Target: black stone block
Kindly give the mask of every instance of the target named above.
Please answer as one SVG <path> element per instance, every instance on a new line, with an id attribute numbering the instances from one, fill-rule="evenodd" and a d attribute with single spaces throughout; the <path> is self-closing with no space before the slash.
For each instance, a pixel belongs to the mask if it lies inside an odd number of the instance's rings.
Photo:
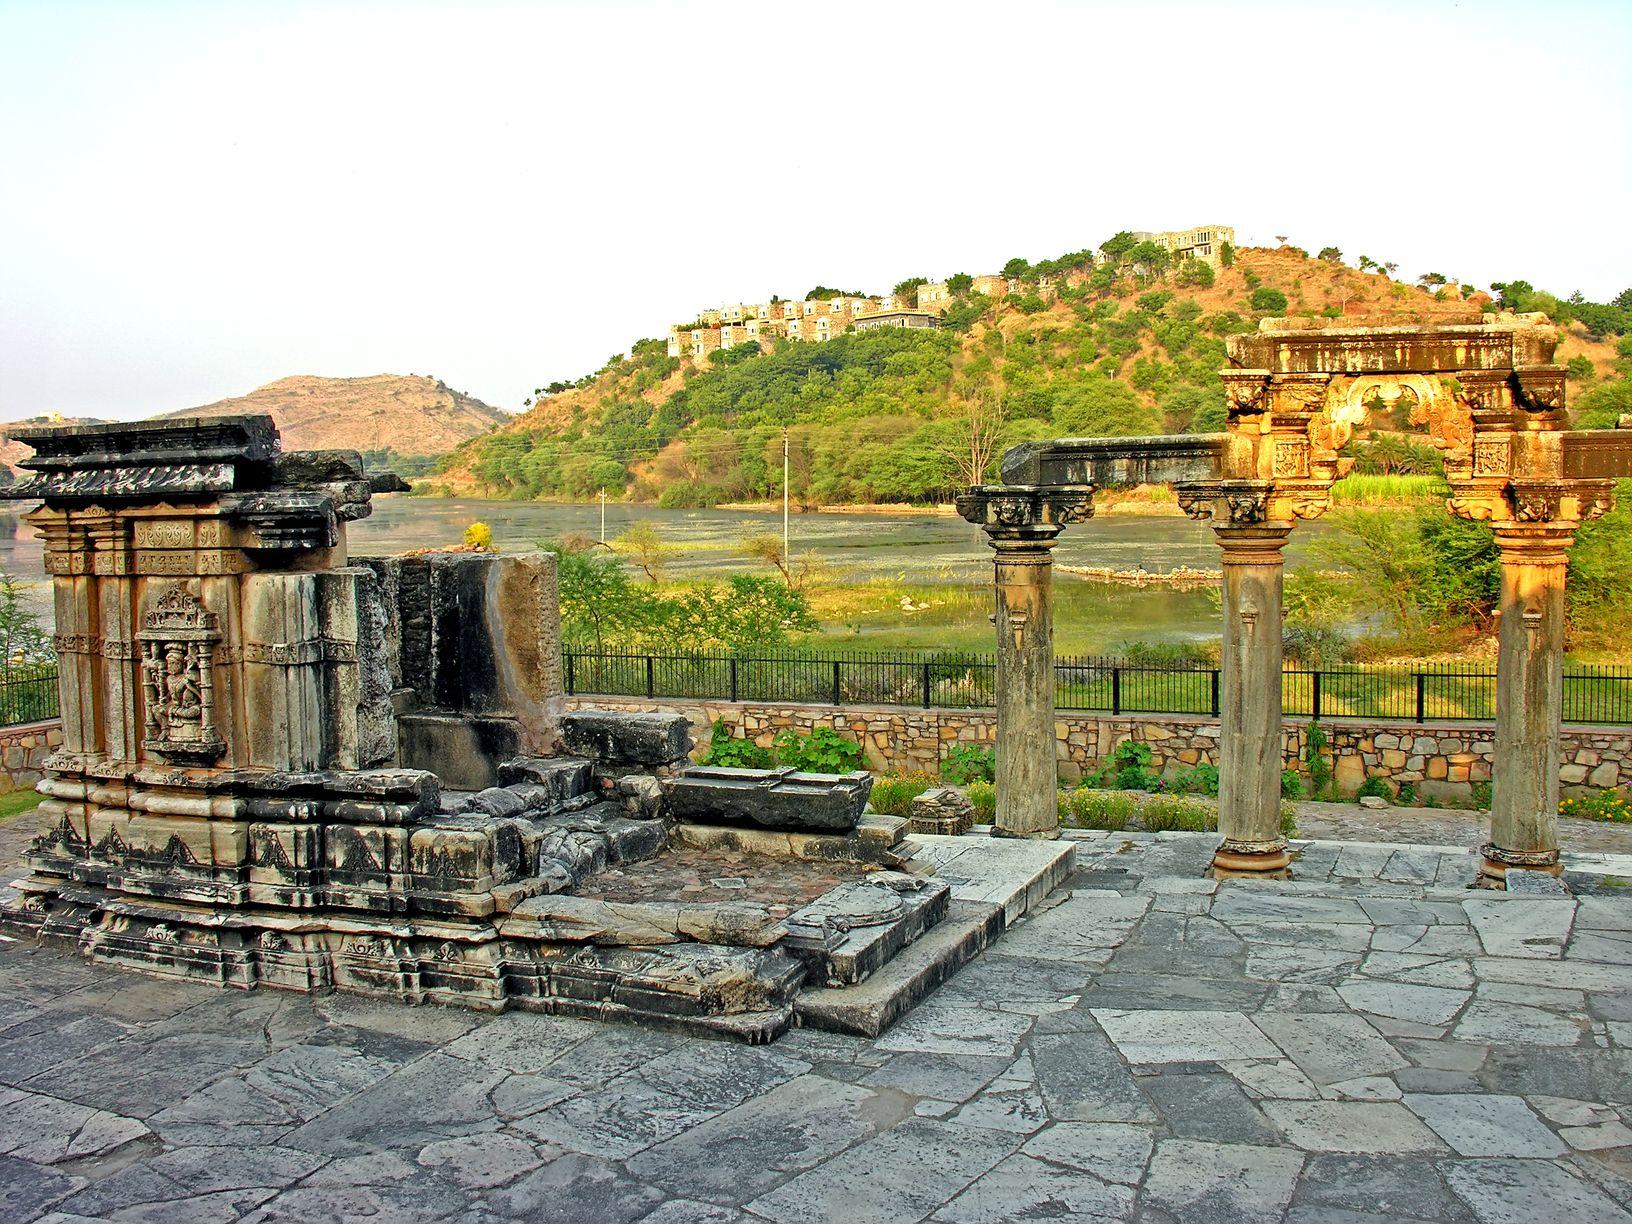
<path id="1" fill-rule="evenodd" d="M 694 767 L 683 772 L 668 788 L 667 809 L 671 818 L 692 823 L 752 825 L 776 829 L 814 831 L 852 830 L 859 823 L 871 790 L 872 776 L 865 772 L 837 775 L 803 773 L 790 769 L 760 770 Z"/>
<path id="2" fill-rule="evenodd" d="M 685 715 L 594 710 L 579 710 L 563 715 L 561 726 L 562 744 L 566 751 L 608 765 L 636 765 L 652 767 L 678 764 L 687 760 L 690 748 L 690 724 Z"/>

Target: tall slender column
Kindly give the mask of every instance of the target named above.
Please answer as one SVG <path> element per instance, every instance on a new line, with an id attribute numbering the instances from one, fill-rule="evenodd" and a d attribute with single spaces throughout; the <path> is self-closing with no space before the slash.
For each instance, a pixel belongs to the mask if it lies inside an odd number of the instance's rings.
<path id="1" fill-rule="evenodd" d="M 1065 524 L 1085 519 L 1092 514 L 1092 487 L 979 486 L 957 500 L 962 517 L 983 527 L 994 552 L 996 603 L 994 618 L 997 646 L 996 691 L 997 716 L 995 836 L 1053 838 L 1059 835 L 1052 636 L 1051 550 Z"/>
<path id="2" fill-rule="evenodd" d="M 1502 889 L 1509 866 L 1560 873 L 1557 820 L 1560 758 L 1559 735 L 1562 711 L 1566 555 L 1576 524 L 1538 523 L 1497 527 L 1501 575 L 1496 724 L 1490 842 L 1484 846 L 1479 883 Z"/>
<path id="3" fill-rule="evenodd" d="M 1280 816 L 1284 734 L 1282 720 L 1282 595 L 1285 543 L 1292 527 L 1284 522 L 1214 527 L 1223 555 L 1223 628 L 1219 750 L 1221 844 L 1214 856 L 1211 872 L 1215 877 L 1260 876 L 1266 873 L 1284 873 L 1290 862 Z"/>

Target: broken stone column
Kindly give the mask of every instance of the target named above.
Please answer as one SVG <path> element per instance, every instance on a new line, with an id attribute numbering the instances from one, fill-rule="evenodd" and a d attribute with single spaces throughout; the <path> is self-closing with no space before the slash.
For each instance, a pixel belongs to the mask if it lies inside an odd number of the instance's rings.
<path id="1" fill-rule="evenodd" d="M 1092 486 L 1063 486 L 1045 489 L 1029 486 L 979 486 L 957 499 L 962 517 L 983 528 L 995 552 L 996 608 L 993 619 L 997 632 L 996 698 L 997 716 L 995 837 L 1057 838 L 1058 816 L 1052 629 L 1051 551 L 1059 532 L 1068 524 L 1092 516 Z"/>
<path id="2" fill-rule="evenodd" d="M 499 764 L 514 757 L 548 755 L 557 745 L 564 700 L 554 557 L 546 553 L 508 555 L 433 553 L 416 556 L 365 560 L 389 606 L 382 610 L 385 640 L 394 646 L 392 661 L 397 688 L 400 764 L 433 772 L 450 788 L 478 791 L 495 784 Z"/>
<path id="3" fill-rule="evenodd" d="M 1280 777 L 1283 765 L 1281 617 L 1285 543 L 1293 524 L 1267 519 L 1270 489 L 1266 482 L 1228 481 L 1179 488 L 1180 505 L 1194 518 L 1211 518 L 1223 556 L 1223 636 L 1221 666 L 1219 755 L 1221 843 L 1208 873 L 1218 878 L 1286 873 L 1290 859 L 1280 820 Z"/>

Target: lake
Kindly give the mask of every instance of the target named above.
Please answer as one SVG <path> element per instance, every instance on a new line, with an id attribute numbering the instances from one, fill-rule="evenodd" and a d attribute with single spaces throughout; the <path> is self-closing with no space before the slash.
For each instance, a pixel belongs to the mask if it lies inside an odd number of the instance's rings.
<path id="1" fill-rule="evenodd" d="M 947 647 L 985 640 L 992 558 L 981 532 L 953 514 L 908 515 L 815 513 L 791 516 L 791 539 L 794 558 L 810 553 L 824 563 L 831 582 L 893 581 L 916 587 L 945 588 L 918 601 L 932 605 L 914 612 L 858 615 L 830 628 L 859 647 L 894 648 L 945 632 Z M 487 522 L 501 551 L 521 551 L 566 534 L 601 536 L 600 506 L 383 495 L 375 498 L 373 515 L 349 527 L 353 555 L 387 555 L 409 549 L 457 544 L 471 521 Z M 1219 628 L 1216 597 L 1210 592 L 1110 586 L 1060 573 L 1057 648 L 1062 654 L 1108 650 L 1127 638 L 1216 638 Z M 1120 569 L 1219 568 L 1219 551 L 1209 529 L 1181 516 L 1110 515 L 1068 528 L 1054 552 L 1059 564 Z M 650 523 L 675 550 L 667 571 L 676 578 L 714 576 L 754 569 L 736 550 L 747 535 L 781 532 L 781 513 L 728 510 L 673 510 L 609 503 L 604 510 L 607 540 L 638 522 Z M 17 513 L 0 514 L 0 569 L 23 581 L 29 606 L 48 613 L 49 598 L 39 542 Z M 1317 522 L 1299 527 L 1287 552 L 1293 562 L 1324 527 Z"/>

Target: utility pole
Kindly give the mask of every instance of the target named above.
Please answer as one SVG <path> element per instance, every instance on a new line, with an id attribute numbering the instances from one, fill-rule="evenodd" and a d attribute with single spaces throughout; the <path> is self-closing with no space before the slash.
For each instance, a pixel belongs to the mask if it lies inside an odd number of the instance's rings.
<path id="1" fill-rule="evenodd" d="M 788 432 L 785 427 L 782 432 L 783 452 L 783 560 L 785 565 L 790 564 L 789 549 L 789 443 Z"/>
<path id="2" fill-rule="evenodd" d="M 600 542 L 604 545 L 606 542 L 606 491 L 604 486 L 599 490 L 600 502 Z"/>

